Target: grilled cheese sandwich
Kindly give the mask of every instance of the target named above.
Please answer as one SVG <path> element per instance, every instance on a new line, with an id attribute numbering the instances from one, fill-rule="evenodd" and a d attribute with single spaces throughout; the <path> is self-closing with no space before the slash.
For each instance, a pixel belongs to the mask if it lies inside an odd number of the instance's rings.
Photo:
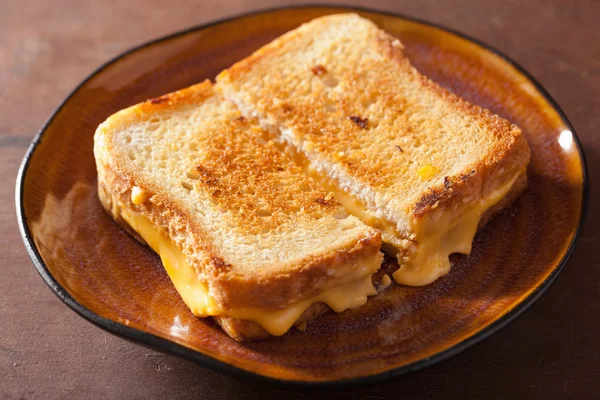
<path id="1" fill-rule="evenodd" d="M 371 22 L 352 13 L 320 17 L 280 37 L 218 75 L 217 86 L 226 97 L 236 104 L 243 114 L 257 119 L 287 153 L 291 154 L 305 172 L 335 193 L 335 198 L 351 213 L 367 224 L 382 231 L 383 250 L 398 257 L 399 269 L 392 275 L 398 283 L 417 286 L 429 284 L 450 270 L 449 255 L 456 252 L 468 254 L 476 231 L 490 214 L 509 204 L 525 187 L 529 147 L 519 128 L 505 120 L 452 94 L 416 71 L 404 54 L 402 42 L 379 29 Z"/>
<path id="2" fill-rule="evenodd" d="M 99 196 L 104 207 L 119 222 L 152 248 L 160 257 L 166 271 L 182 299 L 195 316 L 214 317 L 231 337 L 240 340 L 283 334 L 300 321 L 306 325 L 304 316 L 321 303 L 337 313 L 363 305 L 376 292 L 372 276 L 380 267 L 383 257 L 380 251 L 380 233 L 346 213 L 327 191 L 302 173 L 301 169 L 264 139 L 262 130 L 242 117 L 234 106 L 215 93 L 209 81 L 132 107 L 112 116 L 98 128 L 95 138 L 95 152 L 98 169 Z"/>
<path id="3" fill-rule="evenodd" d="M 141 236 L 144 240 L 160 257 L 164 267 L 174 285 L 184 302 L 193 314 L 199 317 L 224 316 L 242 320 L 254 321 L 267 331 L 270 335 L 279 336 L 287 332 L 307 309 L 316 303 L 322 302 L 329 306 L 333 311 L 338 312 L 359 307 L 365 304 L 368 297 L 377 294 L 372 282 L 372 273 L 379 268 L 381 261 L 377 258 L 368 257 L 356 260 L 356 268 L 364 270 L 365 275 L 361 278 L 327 289 L 318 295 L 289 305 L 281 309 L 269 309 L 257 307 L 252 307 L 229 309 L 222 307 L 211 298 L 206 287 L 198 278 L 195 269 L 188 263 L 187 259 L 180 249 L 171 241 L 166 233 L 158 231 L 148 219 L 140 215 L 136 215 L 121 209 L 121 215 L 128 225 Z"/>

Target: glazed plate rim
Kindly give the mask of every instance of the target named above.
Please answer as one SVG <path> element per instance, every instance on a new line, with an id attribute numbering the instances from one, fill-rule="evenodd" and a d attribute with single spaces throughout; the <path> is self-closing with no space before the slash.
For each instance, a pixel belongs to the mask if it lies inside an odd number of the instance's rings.
<path id="1" fill-rule="evenodd" d="M 274 7 L 247 12 L 215 20 L 176 32 L 141 44 L 123 52 L 103 64 L 84 79 L 71 91 L 54 111 L 34 138 L 27 151 L 22 162 L 17 176 L 15 196 L 17 217 L 20 233 L 29 256 L 41 277 L 59 299 L 82 317 L 97 326 L 113 334 L 152 348 L 196 362 L 202 366 L 234 377 L 298 387 L 346 387 L 375 383 L 421 369 L 451 357 L 489 337 L 520 315 L 535 302 L 557 277 L 572 254 L 581 235 L 582 227 L 588 209 L 588 180 L 587 165 L 581 142 L 568 119 L 558 104 L 533 76 L 517 63 L 495 48 L 467 35 L 439 24 L 430 22 L 398 13 L 357 6 L 330 4 L 305 5 Z M 403 366 L 379 373 L 347 379 L 323 381 L 290 380 L 274 378 L 237 367 L 171 341 L 135 328 L 129 327 L 96 314 L 75 300 L 54 278 L 45 264 L 35 245 L 24 211 L 24 184 L 29 165 L 33 155 L 44 134 L 62 108 L 86 83 L 113 63 L 143 48 L 216 25 L 251 16 L 291 9 L 319 9 L 345 9 L 349 11 L 361 11 L 379 14 L 402 19 L 445 31 L 475 44 L 496 55 L 513 67 L 528 80 L 557 113 L 564 124 L 572 133 L 581 162 L 582 182 L 582 201 L 580 215 L 574 235 L 563 257 L 544 281 L 509 311 L 492 323 L 451 347 L 435 354 Z"/>

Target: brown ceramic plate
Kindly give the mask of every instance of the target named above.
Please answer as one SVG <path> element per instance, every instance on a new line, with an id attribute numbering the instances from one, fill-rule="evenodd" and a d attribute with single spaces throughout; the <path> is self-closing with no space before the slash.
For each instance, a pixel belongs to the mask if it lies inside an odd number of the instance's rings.
<path id="1" fill-rule="evenodd" d="M 103 211 L 97 199 L 95 165 L 92 150 L 94 129 L 109 115 L 129 105 L 214 77 L 217 73 L 279 35 L 320 15 L 350 11 L 339 7 L 306 7 L 266 11 L 223 20 L 181 32 L 137 47 L 103 65 L 76 88 L 58 108 L 34 140 L 22 164 L 16 190 L 18 216 L 24 242 L 39 273 L 57 296 L 84 318 L 114 334 L 189 359 L 216 370 L 269 381 L 302 384 L 352 384 L 376 381 L 415 370 L 449 357 L 489 336 L 525 310 L 548 286 L 562 269 L 576 242 L 585 209 L 586 189 L 585 164 L 581 147 L 567 119 L 553 100 L 525 71 L 494 50 L 460 34 L 415 19 L 362 9 L 355 10 L 401 39 L 412 62 L 422 72 L 462 96 L 509 119 L 522 128 L 532 148 L 532 159 L 529 171 L 529 187 L 509 211 L 492 221 L 476 238 L 472 255 L 455 257 L 452 272 L 431 285 L 419 288 L 394 286 L 359 309 L 321 317 L 304 332 L 292 331 L 285 336 L 248 344 L 235 343 L 210 320 L 193 317 L 172 286 L 156 255 L 121 230 Z"/>

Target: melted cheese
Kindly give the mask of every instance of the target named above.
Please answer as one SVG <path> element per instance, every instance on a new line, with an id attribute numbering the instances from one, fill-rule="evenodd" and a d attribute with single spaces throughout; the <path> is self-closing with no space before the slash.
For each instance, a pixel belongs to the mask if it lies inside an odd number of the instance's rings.
<path id="1" fill-rule="evenodd" d="M 510 190 L 520 174 L 518 174 L 502 186 L 498 188 L 485 198 L 474 204 L 469 204 L 459 213 L 445 212 L 434 220 L 426 217 L 415 229 L 417 246 L 410 254 L 407 261 L 392 275 L 397 283 L 413 286 L 420 286 L 429 284 L 450 271 L 451 265 L 449 256 L 454 253 L 470 254 L 472 243 L 482 216 L 487 210 L 499 202 Z"/>
<path id="2" fill-rule="evenodd" d="M 123 209 L 121 214 L 125 220 L 146 242 L 161 258 L 162 262 L 176 289 L 193 314 L 200 317 L 223 315 L 238 319 L 254 321 L 263 327 L 269 334 L 278 336 L 287 332 L 290 328 L 307 309 L 316 302 L 323 302 L 336 312 L 341 312 L 347 309 L 356 308 L 365 304 L 368 296 L 375 295 L 376 291 L 372 283 L 370 272 L 362 278 L 329 289 L 314 297 L 294 303 L 282 309 L 266 309 L 255 307 L 250 307 L 235 309 L 224 309 L 211 298 L 206 287 L 198 278 L 196 271 L 187 261 L 186 257 L 176 245 L 170 240 L 165 232 L 157 231 L 149 220 L 142 216 L 133 214 Z M 377 269 L 378 265 L 367 270 Z"/>
<path id="3" fill-rule="evenodd" d="M 140 205 L 144 203 L 148 198 L 148 193 L 143 189 L 137 186 L 134 186 L 131 191 L 131 199 L 132 203 L 136 205 Z"/>
<path id="4" fill-rule="evenodd" d="M 339 202 L 349 214 L 356 216 L 358 218 L 364 223 L 372 227 L 382 231 L 382 238 L 385 243 L 382 244 L 382 249 L 387 252 L 386 250 L 388 247 L 397 248 L 393 246 L 400 246 L 401 240 L 402 242 L 401 236 L 396 229 L 395 225 L 384 219 L 377 217 L 368 210 L 361 202 L 342 191 L 327 183 L 323 180 L 319 180 L 326 188 L 334 193 L 335 200 Z M 397 251 L 393 251 L 393 255 L 395 255 Z"/>
<path id="5" fill-rule="evenodd" d="M 411 241 L 400 233 L 392 222 L 374 215 L 364 204 L 354 197 L 337 188 L 334 182 L 321 175 L 303 161 L 304 171 L 334 193 L 335 199 L 343 205 L 347 212 L 359 218 L 366 224 L 382 231 L 382 250 L 392 256 L 398 257 L 400 268 L 392 274 L 396 283 L 414 286 L 421 286 L 429 284 L 450 271 L 451 265 L 449 256 L 454 253 L 470 254 L 472 243 L 482 215 L 490 208 L 499 202 L 510 190 L 521 173 L 516 174 L 513 178 L 486 197 L 478 202 L 467 203 L 457 212 L 446 212 L 436 217 L 435 221 L 426 216 L 420 221 L 419 225 L 412 228 L 414 235 Z M 430 177 L 432 173 L 437 173 L 437 168 L 427 163 L 421 177 Z"/>
<path id="6" fill-rule="evenodd" d="M 424 164 L 417 172 L 417 173 L 421 179 L 426 180 L 431 178 L 436 175 L 440 173 L 441 171 L 440 169 L 430 164 Z"/>
<path id="7" fill-rule="evenodd" d="M 451 265 L 449 258 L 452 253 L 469 254 L 475 234 L 482 216 L 485 212 L 499 202 L 510 190 L 517 179 L 524 171 L 518 173 L 503 185 L 485 198 L 475 203 L 468 203 L 457 212 L 446 212 L 434 221 L 425 216 L 417 226 L 413 226 L 409 239 L 405 233 L 401 233 L 393 222 L 377 216 L 364 204 L 358 199 L 340 189 L 334 180 L 317 170 L 304 153 L 300 152 L 292 145 L 288 145 L 284 142 L 276 142 L 277 147 L 292 158 L 296 164 L 302 168 L 304 173 L 318 182 L 333 193 L 336 200 L 351 214 L 362 220 L 365 224 L 382 231 L 382 249 L 385 253 L 397 257 L 400 268 L 392 274 L 396 283 L 414 286 L 421 286 L 429 284 L 450 271 Z M 430 164 L 425 164 L 416 172 L 422 180 L 430 179 L 441 172 L 439 168 Z M 304 151 L 312 151 L 313 145 L 310 141 L 302 144 Z M 333 155 L 337 159 L 343 158 L 343 152 Z M 281 131 L 287 136 L 295 137 L 285 129 Z"/>

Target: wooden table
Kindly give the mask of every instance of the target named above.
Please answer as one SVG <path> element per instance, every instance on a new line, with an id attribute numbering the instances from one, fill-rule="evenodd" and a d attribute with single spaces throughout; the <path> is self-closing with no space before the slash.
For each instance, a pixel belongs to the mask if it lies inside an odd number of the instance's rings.
<path id="1" fill-rule="evenodd" d="M 42 282 L 25 252 L 15 221 L 14 182 L 20 161 L 32 137 L 62 98 L 100 63 L 134 45 L 179 29 L 241 12 L 276 5 L 276 1 L 193 1 L 167 2 L 163 0 L 121 2 L 114 0 L 88 2 L 65 0 L 38 2 L 31 0 L 4 0 L 0 6 L 0 242 L 3 253 L 0 258 L 0 398 L 277 398 L 282 397 L 301 398 L 307 394 L 241 382 L 213 373 L 189 362 L 151 351 L 110 335 L 83 320 L 61 303 Z M 403 13 L 454 28 L 496 47 L 525 67 L 556 99 L 571 120 L 583 144 L 591 174 L 589 211 L 584 233 L 575 254 L 560 277 L 533 307 L 509 326 L 486 341 L 445 362 L 384 384 L 351 390 L 319 391 L 310 395 L 327 397 L 350 396 L 363 399 L 400 398 L 600 398 L 600 211 L 599 202 L 600 164 L 600 44 L 600 1 L 548 1 L 498 0 L 484 3 L 440 0 L 391 2 L 372 0 L 352 3 Z"/>

